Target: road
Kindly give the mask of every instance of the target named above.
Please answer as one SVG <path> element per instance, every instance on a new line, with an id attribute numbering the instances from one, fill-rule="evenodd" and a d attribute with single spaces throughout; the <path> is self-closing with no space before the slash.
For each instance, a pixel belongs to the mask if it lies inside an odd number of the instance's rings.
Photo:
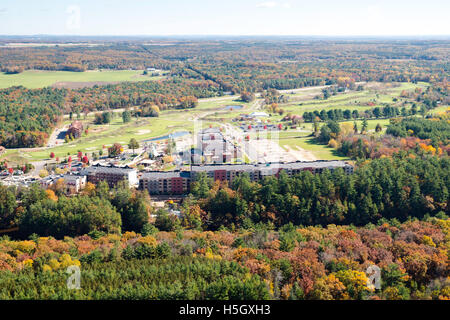
<path id="1" fill-rule="evenodd" d="M 57 145 L 59 145 L 65 142 L 64 138 L 61 139 L 60 135 L 64 132 L 66 132 L 67 131 L 69 126 L 66 125 L 61 128 L 56 128 L 51 135 L 48 141 L 47 146 L 48 147 L 53 147 Z"/>
<path id="2" fill-rule="evenodd" d="M 38 177 L 40 172 L 48 162 L 49 161 L 37 161 L 32 163 L 34 167 L 34 169 L 28 174 L 33 177 Z"/>

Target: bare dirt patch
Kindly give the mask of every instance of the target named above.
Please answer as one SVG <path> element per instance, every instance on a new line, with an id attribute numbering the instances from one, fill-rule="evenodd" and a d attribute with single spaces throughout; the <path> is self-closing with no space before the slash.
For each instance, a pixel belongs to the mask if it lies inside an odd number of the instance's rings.
<path id="1" fill-rule="evenodd" d="M 299 161 L 314 161 L 319 160 L 311 153 L 313 152 L 304 149 L 298 146 L 296 146 L 296 149 L 298 150 L 293 150 L 288 147 L 287 148 L 297 159 Z"/>
<path id="2" fill-rule="evenodd" d="M 151 133 L 151 130 L 146 130 L 142 129 L 144 130 L 140 130 L 135 134 L 138 135 L 143 135 Z"/>

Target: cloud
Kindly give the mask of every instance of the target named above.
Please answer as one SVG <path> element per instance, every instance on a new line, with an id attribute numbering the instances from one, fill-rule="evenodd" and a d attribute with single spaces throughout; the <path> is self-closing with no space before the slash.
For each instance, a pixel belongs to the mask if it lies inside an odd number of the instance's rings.
<path id="1" fill-rule="evenodd" d="M 264 2 L 257 4 L 257 8 L 273 8 L 277 6 L 278 4 L 276 2 L 270 1 L 266 1 L 268 2 Z"/>
<path id="2" fill-rule="evenodd" d="M 292 7 L 290 3 L 285 3 L 281 6 L 284 6 L 282 7 L 288 9 Z"/>
<path id="3" fill-rule="evenodd" d="M 8 12 L 7 11 L 7 9 L 5 8 L 0 8 L 0 14 Z"/>

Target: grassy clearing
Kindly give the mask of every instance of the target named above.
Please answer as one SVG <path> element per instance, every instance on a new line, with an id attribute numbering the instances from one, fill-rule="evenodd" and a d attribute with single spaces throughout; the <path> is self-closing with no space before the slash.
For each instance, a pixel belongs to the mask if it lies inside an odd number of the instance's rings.
<path id="1" fill-rule="evenodd" d="M 353 91 L 332 96 L 326 100 L 316 100 L 309 96 L 310 99 L 303 101 L 294 101 L 279 105 L 286 112 L 301 115 L 306 111 L 316 111 L 335 109 L 345 110 L 346 109 L 362 111 L 382 106 L 383 103 L 393 103 L 393 99 L 397 98 L 399 102 L 407 100 L 399 97 L 400 93 L 404 90 L 411 91 L 417 88 L 425 88 L 429 85 L 425 83 L 412 84 L 414 83 L 403 83 L 397 87 L 392 87 L 374 88 L 370 86 L 366 89 L 364 91 L 358 92 Z M 290 95 L 295 99 L 306 94 L 302 93 L 297 95 Z M 367 102 L 374 102 L 375 106 L 367 106 Z"/>
<path id="2" fill-rule="evenodd" d="M 121 71 L 101 70 L 103 71 L 70 72 L 62 71 L 28 71 L 18 74 L 8 75 L 4 73 L 0 73 L 0 88 L 7 88 L 13 86 L 17 86 L 21 85 L 28 88 L 41 88 L 53 85 L 58 82 L 107 82 L 144 81 L 155 80 L 161 77 L 142 76 L 142 71 L 127 70 Z"/>
<path id="3" fill-rule="evenodd" d="M 449 110 L 450 110 L 450 106 L 446 105 L 441 105 L 443 106 L 440 106 L 436 108 L 429 111 L 428 110 L 428 114 L 434 114 L 443 113 Z"/>
<path id="4" fill-rule="evenodd" d="M 294 131 L 289 131 L 287 132 L 280 132 L 279 137 L 279 143 L 281 147 L 285 148 L 285 146 L 295 150 L 297 146 L 301 148 L 312 152 L 315 157 L 321 160 L 343 160 L 348 159 L 337 154 L 336 150 L 333 149 L 325 145 L 319 144 L 316 141 L 309 133 L 298 132 Z"/>
<path id="5" fill-rule="evenodd" d="M 367 120 L 368 126 L 368 130 L 375 130 L 377 124 L 380 124 L 384 130 L 390 124 L 390 120 L 388 119 L 375 119 L 373 120 Z M 345 124 L 353 125 L 355 121 L 347 121 L 343 122 L 340 122 L 341 126 Z M 363 121 L 361 120 L 356 121 L 359 130 L 361 130 Z"/>
<path id="6" fill-rule="evenodd" d="M 223 109 L 228 106 L 244 106 L 244 108 L 243 109 L 239 109 L 239 111 L 245 112 L 245 109 L 250 105 L 249 103 L 245 103 L 240 100 L 238 96 L 227 96 L 223 97 L 206 99 L 201 100 L 195 110 L 202 110 L 206 111 L 211 109 L 218 110 Z M 237 108 L 236 110 L 233 111 L 237 111 Z"/>

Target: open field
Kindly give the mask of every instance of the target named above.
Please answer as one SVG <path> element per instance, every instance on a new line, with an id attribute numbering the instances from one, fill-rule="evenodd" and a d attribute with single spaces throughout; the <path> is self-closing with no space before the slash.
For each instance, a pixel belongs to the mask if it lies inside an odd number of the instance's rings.
<path id="1" fill-rule="evenodd" d="M 7 88 L 13 86 L 17 86 L 21 85 L 28 88 L 41 88 L 57 84 L 58 87 L 66 86 L 70 87 L 74 85 L 77 87 L 83 86 L 87 86 L 95 84 L 115 83 L 127 81 L 146 81 L 159 79 L 162 77 L 152 77 L 142 75 L 142 71 L 132 70 L 117 71 L 105 70 L 99 71 L 74 72 L 60 71 L 25 71 L 19 74 L 10 74 L 0 73 L 0 88 Z"/>
<path id="2" fill-rule="evenodd" d="M 313 136 L 311 136 L 312 132 L 312 124 L 308 123 L 304 123 L 300 125 L 300 130 L 293 130 L 283 131 L 278 133 L 279 139 L 279 145 L 288 151 L 292 152 L 303 151 L 301 150 L 309 151 L 316 159 L 323 160 L 347 160 L 348 158 L 338 155 L 336 151 L 326 145 L 318 144 Z M 382 126 L 384 131 L 389 124 L 389 119 L 380 119 L 376 120 L 368 120 L 368 131 L 374 131 L 378 123 Z M 347 121 L 345 122 L 340 122 L 341 126 L 347 125 L 353 127 L 355 121 Z M 359 131 L 362 127 L 362 120 L 356 121 Z M 268 139 L 272 139 L 270 133 L 267 136 Z M 326 123 L 319 123 L 320 127 Z M 253 138 L 257 136 L 257 134 L 252 134 Z"/>
<path id="3" fill-rule="evenodd" d="M 375 130 L 377 124 L 380 124 L 384 130 L 390 124 L 390 120 L 388 119 L 374 119 L 372 120 L 367 120 L 368 126 L 368 131 Z M 355 121 L 343 121 L 345 122 L 340 122 L 340 125 L 347 124 L 354 126 L 353 125 Z M 361 120 L 357 120 L 356 122 L 359 129 L 360 130 L 361 130 L 363 121 Z"/>
<path id="4" fill-rule="evenodd" d="M 443 113 L 450 109 L 450 106 L 446 105 L 443 105 L 429 111 L 428 114 L 432 114 Z"/>
<path id="5" fill-rule="evenodd" d="M 297 146 L 302 149 L 306 150 L 312 153 L 316 159 L 321 160 L 341 160 L 346 158 L 338 155 L 335 150 L 325 145 L 318 144 L 313 137 L 311 137 L 309 133 L 294 131 L 288 131 L 286 132 L 280 132 L 279 137 L 279 142 L 280 146 L 287 150 L 298 150 Z"/>
<path id="6" fill-rule="evenodd" d="M 363 92 L 352 91 L 344 93 L 340 93 L 325 100 L 318 100 L 313 97 L 320 94 L 321 90 L 299 92 L 292 95 L 286 94 L 291 100 L 287 103 L 279 105 L 287 113 L 302 115 L 306 111 L 316 111 L 335 109 L 345 110 L 346 109 L 363 111 L 377 107 L 379 107 L 384 103 L 393 103 L 393 99 L 397 98 L 399 103 L 407 99 L 400 98 L 400 93 L 404 90 L 411 91 L 417 88 L 425 88 L 429 85 L 425 83 L 412 84 L 414 83 L 402 83 L 398 86 L 374 83 L 369 83 Z M 373 106 L 368 106 L 369 101 L 373 103 Z"/>

